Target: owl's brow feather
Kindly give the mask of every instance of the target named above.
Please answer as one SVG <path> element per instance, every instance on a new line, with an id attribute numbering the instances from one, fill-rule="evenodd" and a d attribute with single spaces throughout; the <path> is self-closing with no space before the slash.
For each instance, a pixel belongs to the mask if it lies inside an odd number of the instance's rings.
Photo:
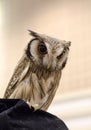
<path id="1" fill-rule="evenodd" d="M 29 34 L 37 39 L 42 42 L 43 40 L 41 36 L 37 33 L 31 30 L 27 30 L 30 32 Z"/>
<path id="2" fill-rule="evenodd" d="M 56 44 L 60 43 L 60 40 L 46 35 L 44 34 L 38 34 L 38 33 L 31 30 L 27 30 L 30 32 L 29 34 L 41 41 L 44 42 L 42 41 L 47 42 L 51 44 L 52 42 L 52 44 Z"/>
<path id="3" fill-rule="evenodd" d="M 51 43 L 49 44 L 56 45 L 60 43 L 60 42 L 61 41 L 55 38 L 50 37 L 45 35 L 43 38 L 44 42 Z"/>

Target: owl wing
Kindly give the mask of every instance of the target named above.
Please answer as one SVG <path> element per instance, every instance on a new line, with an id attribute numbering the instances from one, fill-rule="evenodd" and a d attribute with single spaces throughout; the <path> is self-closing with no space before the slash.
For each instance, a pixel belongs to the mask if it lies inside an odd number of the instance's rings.
<path id="1" fill-rule="evenodd" d="M 26 75 L 29 69 L 30 65 L 30 63 L 28 59 L 24 56 L 23 56 L 17 66 L 14 72 L 8 85 L 5 92 L 4 97 L 5 98 L 9 98 L 12 93 L 13 93 L 16 88 L 17 84 L 19 84 L 21 81 Z"/>

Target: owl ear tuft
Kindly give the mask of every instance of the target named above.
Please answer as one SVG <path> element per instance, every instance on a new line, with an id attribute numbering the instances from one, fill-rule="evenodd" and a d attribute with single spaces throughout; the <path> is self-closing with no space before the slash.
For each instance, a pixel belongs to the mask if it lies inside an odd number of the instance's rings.
<path id="1" fill-rule="evenodd" d="M 31 30 L 28 30 L 30 35 L 34 37 L 38 37 L 38 34 L 35 32 Z"/>
<path id="2" fill-rule="evenodd" d="M 67 41 L 66 43 L 67 47 L 71 46 L 71 41 Z"/>
<path id="3" fill-rule="evenodd" d="M 31 30 L 28 30 L 30 35 L 40 40 L 41 41 L 42 40 L 40 34 L 38 34 L 38 33 Z"/>

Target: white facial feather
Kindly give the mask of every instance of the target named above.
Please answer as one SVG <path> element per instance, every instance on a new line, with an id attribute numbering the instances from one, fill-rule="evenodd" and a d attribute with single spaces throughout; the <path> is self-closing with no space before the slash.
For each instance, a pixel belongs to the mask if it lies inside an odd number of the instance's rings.
<path id="1" fill-rule="evenodd" d="M 50 68 L 50 70 L 54 70 L 61 69 L 63 62 L 66 62 L 64 61 L 68 58 L 66 57 L 68 54 L 65 50 L 65 53 L 67 53 L 63 55 L 66 55 L 61 57 L 62 52 L 63 53 L 64 49 L 66 50 L 68 50 L 64 48 L 69 48 L 70 44 L 70 41 L 61 40 L 47 36 L 43 34 L 38 34 L 34 32 L 32 32 L 30 31 L 32 36 L 33 36 L 35 37 L 34 41 L 33 39 L 30 45 L 30 51 L 32 56 L 32 60 L 35 61 L 35 64 L 41 67 L 46 68 Z M 41 44 L 42 42 L 47 49 L 47 53 L 45 54 L 40 54 L 40 53 L 38 49 L 39 44 Z M 60 57 L 60 59 L 58 58 L 56 57 Z"/>
<path id="2" fill-rule="evenodd" d="M 31 55 L 35 58 L 33 60 L 39 61 L 38 60 L 38 52 L 37 54 L 38 49 L 38 45 L 39 41 L 37 40 L 35 40 L 31 42 L 31 46 L 30 49 Z"/>

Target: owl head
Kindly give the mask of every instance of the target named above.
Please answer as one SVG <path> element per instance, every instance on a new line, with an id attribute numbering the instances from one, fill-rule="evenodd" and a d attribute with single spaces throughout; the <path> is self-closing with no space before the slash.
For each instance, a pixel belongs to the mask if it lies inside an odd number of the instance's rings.
<path id="1" fill-rule="evenodd" d="M 71 43 L 70 41 L 60 40 L 46 35 L 37 33 L 33 31 L 29 30 L 30 34 L 33 38 L 29 43 L 28 42 L 27 48 L 25 52 L 26 52 L 26 56 L 33 62 L 33 64 L 37 66 L 50 71 L 59 70 L 64 68 L 66 64 L 69 51 L 69 46 L 70 48 Z"/>

